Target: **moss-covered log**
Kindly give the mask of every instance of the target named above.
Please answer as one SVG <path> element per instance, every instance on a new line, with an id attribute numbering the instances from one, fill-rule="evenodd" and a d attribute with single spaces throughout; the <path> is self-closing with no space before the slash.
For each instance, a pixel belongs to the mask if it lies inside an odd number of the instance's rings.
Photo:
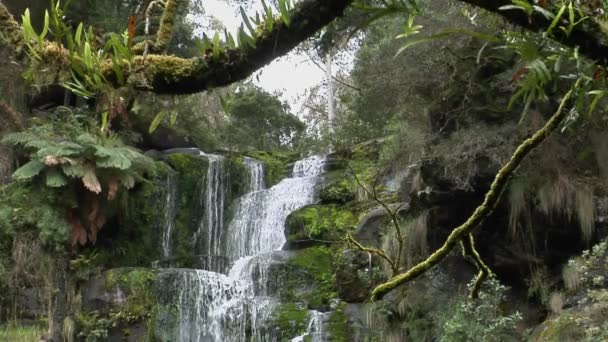
<path id="1" fill-rule="evenodd" d="M 442 246 L 434 252 L 425 260 L 421 262 L 406 272 L 393 277 L 386 282 L 376 287 L 372 293 L 372 300 L 376 300 L 380 299 L 385 295 L 399 286 L 413 280 L 435 266 L 447 256 L 454 247 L 480 226 L 483 221 L 492 213 L 506 187 L 511 176 L 519 166 L 525 157 L 557 129 L 567 113 L 564 109 L 566 104 L 579 84 L 580 80 L 563 98 L 557 110 L 542 128 L 537 131 L 533 136 L 525 140 L 521 143 L 513 154 L 510 160 L 502 167 L 496 175 L 482 203 L 478 206 L 470 217 L 461 225 L 452 231 Z"/>
<path id="2" fill-rule="evenodd" d="M 244 79 L 273 60 L 284 55 L 343 13 L 353 0 L 305 0 L 298 3 L 291 12 L 289 26 L 279 18 L 271 31 L 263 31 L 255 36 L 255 48 L 247 45 L 222 51 L 219 58 L 201 56 L 189 59 L 160 55 L 149 55 L 145 57 L 137 57 L 132 61 L 133 67 L 127 75 L 128 84 L 137 89 L 169 94 L 189 94 L 203 91 L 210 88 L 227 85 Z M 7 42 L 21 47 L 23 38 L 19 27 L 4 5 L 0 1 L 0 37 L 10 37 Z M 167 1 L 157 38 L 152 51 L 161 51 L 170 37 L 177 1 Z M 111 62 L 107 61 L 103 71 L 106 78 L 118 86 Z"/>

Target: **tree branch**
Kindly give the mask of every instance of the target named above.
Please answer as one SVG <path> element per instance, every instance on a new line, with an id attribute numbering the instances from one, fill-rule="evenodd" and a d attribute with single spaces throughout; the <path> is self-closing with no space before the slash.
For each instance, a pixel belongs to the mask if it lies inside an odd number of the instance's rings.
<path id="1" fill-rule="evenodd" d="M 149 55 L 145 58 L 138 56 L 132 60 L 130 70 L 125 72 L 127 84 L 136 89 L 167 94 L 189 94 L 203 91 L 210 88 L 227 85 L 242 80 L 280 56 L 284 55 L 343 13 L 353 0 L 301 0 L 290 13 L 290 23 L 288 27 L 281 19 L 277 20 L 272 30 L 255 37 L 255 47 L 244 46 L 224 51 L 219 58 L 207 57 L 197 57 L 189 59 L 163 55 Z M 4 5 L 0 1 L 0 37 L 10 37 L 10 42 L 22 49 L 23 36 L 19 25 L 12 17 Z M 153 53 L 163 47 L 171 33 L 174 17 L 172 13 L 179 0 L 167 0 Z M 119 86 L 110 60 L 104 66 L 102 72 L 109 81 Z"/>
<path id="2" fill-rule="evenodd" d="M 500 169 L 486 194 L 483 202 L 475 210 L 465 223 L 454 229 L 448 237 L 444 244 L 426 259 L 406 272 L 398 275 L 386 282 L 376 287 L 372 293 L 372 300 L 377 300 L 382 298 L 388 293 L 397 287 L 414 279 L 423 274 L 444 259 L 455 246 L 480 226 L 484 219 L 488 217 L 492 212 L 497 204 L 507 184 L 510 177 L 519 166 L 525 157 L 547 138 L 551 133 L 557 129 L 567 113 L 564 109 L 566 104 L 580 83 L 580 79 L 575 85 L 563 98 L 558 109 L 542 128 L 537 131 L 533 136 L 523 141 L 518 147 L 508 162 Z"/>
<path id="3" fill-rule="evenodd" d="M 607 65 L 608 61 L 608 37 L 605 31 L 593 16 L 576 25 L 570 35 L 556 28 L 552 32 L 553 36 L 552 39 L 569 47 L 579 47 L 579 51 L 590 58 L 596 60 L 601 64 Z M 512 4 L 511 0 L 459 0 L 498 14 L 510 22 L 514 24 L 535 32 L 544 31 L 550 26 L 552 19 L 548 19 L 536 11 L 529 17 L 521 10 L 516 9 L 500 10 L 501 6 Z M 577 13 L 575 21 L 580 19 Z"/>

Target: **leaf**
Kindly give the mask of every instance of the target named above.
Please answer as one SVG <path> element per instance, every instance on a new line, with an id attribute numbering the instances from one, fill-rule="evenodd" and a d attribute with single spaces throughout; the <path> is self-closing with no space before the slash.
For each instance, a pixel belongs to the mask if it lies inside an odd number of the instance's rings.
<path id="1" fill-rule="evenodd" d="M 61 187 L 67 185 L 68 182 L 67 179 L 61 171 L 57 168 L 51 168 L 47 170 L 46 175 L 46 185 L 50 187 Z"/>
<path id="2" fill-rule="evenodd" d="M 553 19 L 546 31 L 548 34 L 552 33 L 552 30 L 556 27 L 559 22 L 560 19 L 564 13 L 566 9 L 566 5 L 562 5 L 559 10 L 557 14 Z"/>
<path id="3" fill-rule="evenodd" d="M 281 18 L 288 28 L 290 25 L 290 17 L 288 9 L 288 1 L 290 0 L 279 0 L 279 7 Z"/>
<path id="4" fill-rule="evenodd" d="M 90 191 L 96 194 L 100 194 L 102 190 L 101 185 L 97 177 L 95 172 L 95 168 L 89 165 L 88 165 L 84 167 L 84 174 L 82 178 L 83 185 Z"/>
<path id="5" fill-rule="evenodd" d="M 13 173 L 12 177 L 17 180 L 29 179 L 37 175 L 44 169 L 45 165 L 41 161 L 37 160 L 32 160 L 27 163 L 18 169 Z"/>
<path id="6" fill-rule="evenodd" d="M 176 124 L 178 115 L 178 111 L 176 110 L 172 110 L 171 113 L 170 119 L 170 123 L 173 127 Z"/>
<path id="7" fill-rule="evenodd" d="M 158 127 L 163 120 L 166 114 L 166 111 L 162 110 L 160 112 L 156 114 L 156 115 L 152 121 L 148 130 L 148 133 L 153 133 Z"/>
<path id="8" fill-rule="evenodd" d="M 241 5 L 240 7 L 240 12 L 244 22 L 246 26 L 249 30 L 251 34 L 251 35 L 255 35 L 255 30 L 250 21 L 245 11 Z"/>
<path id="9" fill-rule="evenodd" d="M 121 176 L 120 174 L 120 179 L 121 183 L 127 190 L 132 189 L 135 185 L 135 179 L 132 175 L 126 174 L 122 174 Z"/>

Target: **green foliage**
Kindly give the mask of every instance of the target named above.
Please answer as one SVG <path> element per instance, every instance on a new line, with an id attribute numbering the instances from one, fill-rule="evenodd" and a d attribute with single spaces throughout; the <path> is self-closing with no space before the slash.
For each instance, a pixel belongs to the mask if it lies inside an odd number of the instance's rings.
<path id="1" fill-rule="evenodd" d="M 344 179 L 339 181 L 332 183 L 322 189 L 319 194 L 319 198 L 322 204 L 329 204 L 331 203 L 342 204 L 342 205 L 354 200 L 356 196 L 356 188 L 354 184 L 350 181 Z"/>
<path id="2" fill-rule="evenodd" d="M 230 112 L 231 122 L 228 134 L 228 141 L 233 145 L 244 148 L 251 147 L 264 150 L 272 150 L 292 146 L 306 126 L 294 115 L 289 112 L 289 108 L 276 97 L 259 88 L 254 87 L 239 91 L 230 101 Z"/>
<path id="3" fill-rule="evenodd" d="M 311 205 L 300 209 L 290 214 L 287 219 L 286 226 L 286 231 L 288 243 L 292 244 L 311 242 L 317 241 L 322 243 L 335 242 L 342 240 L 347 232 L 353 230 L 356 226 L 358 219 L 356 215 L 348 209 L 339 207 L 335 205 Z"/>
<path id="4" fill-rule="evenodd" d="M 505 299 L 505 293 L 507 288 L 494 279 L 486 281 L 487 286 L 480 294 L 479 302 L 472 301 L 468 302 L 461 299 L 456 299 L 442 311 L 436 314 L 437 325 L 437 329 L 435 333 L 438 341 L 473 341 L 477 340 L 488 341 L 504 341 L 510 339 L 515 339 L 516 335 L 515 325 L 523 318 L 519 312 L 504 314 L 500 308 Z"/>
<path id="5" fill-rule="evenodd" d="M 118 182 L 126 189 L 133 188 L 136 179 L 141 179 L 142 174 L 151 167 L 151 160 L 140 153 L 136 149 L 126 146 L 118 135 L 114 134 L 103 135 L 91 132 L 91 129 L 71 115 L 67 115 L 62 118 L 58 117 L 45 124 L 34 126 L 23 132 L 9 134 L 3 137 L 2 143 L 20 146 L 30 153 L 31 160 L 13 173 L 13 178 L 19 180 L 29 180 L 33 179 L 44 171 L 47 187 L 62 187 L 67 185 L 70 179 L 80 180 L 85 188 L 97 194 L 105 191 L 109 198 L 114 198 Z"/>
<path id="6" fill-rule="evenodd" d="M 277 151 L 272 152 L 262 151 L 256 151 L 248 153 L 248 155 L 253 158 L 261 161 L 264 163 L 264 167 L 266 186 L 269 187 L 273 186 L 286 177 L 289 164 L 295 162 L 298 158 L 297 153 Z"/>
<path id="7" fill-rule="evenodd" d="M 30 183 L 14 182 L 1 188 L 0 197 L 0 232 L 10 235 L 21 232 L 31 230 L 35 231 L 44 245 L 50 249 L 63 250 L 68 240 L 70 232 L 70 227 L 66 221 L 63 206 L 68 202 L 74 201 L 74 198 L 54 191 L 50 188 L 39 188 Z"/>
<path id="8" fill-rule="evenodd" d="M 44 328 L 36 325 L 28 326 L 14 325 L 9 324 L 0 326 L 0 340 L 4 341 L 19 342 L 27 342 L 36 341 L 42 336 L 44 332 Z"/>

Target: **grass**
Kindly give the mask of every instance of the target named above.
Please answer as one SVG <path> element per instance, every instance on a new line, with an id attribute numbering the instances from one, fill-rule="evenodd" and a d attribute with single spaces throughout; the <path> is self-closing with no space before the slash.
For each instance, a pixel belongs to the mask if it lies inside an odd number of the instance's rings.
<path id="1" fill-rule="evenodd" d="M 24 326 L 9 324 L 0 326 L 0 341 L 23 342 L 36 342 L 40 341 L 40 338 L 44 332 L 44 328 L 37 326 Z"/>

